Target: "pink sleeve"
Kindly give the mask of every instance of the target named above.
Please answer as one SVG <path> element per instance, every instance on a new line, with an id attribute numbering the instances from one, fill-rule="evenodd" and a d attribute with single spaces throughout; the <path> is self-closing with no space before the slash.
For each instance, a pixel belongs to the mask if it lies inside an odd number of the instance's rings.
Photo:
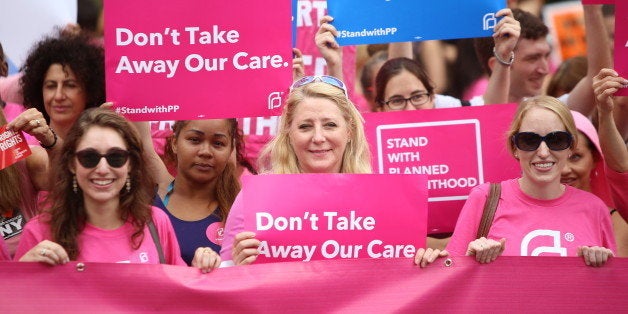
<path id="1" fill-rule="evenodd" d="M 628 221 L 628 172 L 621 173 L 607 167 L 606 166 L 605 170 L 608 181 L 610 188 L 612 197 L 618 211 L 624 219 Z"/>
<path id="2" fill-rule="evenodd" d="M 0 261 L 10 261 L 12 260 L 8 251 L 8 249 L 5 242 L 3 237 L 0 237 Z"/>
<path id="3" fill-rule="evenodd" d="M 228 261 L 232 260 L 232 253 L 235 235 L 243 231 L 244 215 L 244 206 L 242 198 L 242 190 L 236 197 L 230 211 L 226 221 L 225 228 L 224 237 L 222 243 L 220 255 L 222 261 Z"/>
<path id="4" fill-rule="evenodd" d="M 453 256 L 464 256 L 471 241 L 475 240 L 485 201 L 488 195 L 488 184 L 484 184 L 472 189 L 467 200 L 464 205 L 458 218 L 452 237 L 446 247 L 446 250 Z"/>
<path id="5" fill-rule="evenodd" d="M 164 254 L 165 255 L 166 263 L 172 265 L 176 265 L 187 266 L 187 265 L 181 256 L 180 249 L 176 235 L 169 219 L 165 213 L 160 209 L 154 206 L 152 207 L 153 215 L 153 219 L 157 229 Z"/>
<path id="6" fill-rule="evenodd" d="M 50 239 L 49 231 L 47 227 L 48 226 L 39 221 L 41 216 L 37 216 L 27 222 L 23 229 L 17 249 L 14 256 L 14 261 L 18 261 L 21 257 L 34 247 L 40 242 L 46 239 Z"/>
<path id="7" fill-rule="evenodd" d="M 601 224 L 600 222 L 601 228 L 601 235 L 604 247 L 612 250 L 614 254 L 617 254 L 617 246 L 613 226 L 611 215 L 609 215 L 608 208 L 605 204 L 602 203 L 603 206 L 600 212 L 601 218 L 600 217 Z"/>

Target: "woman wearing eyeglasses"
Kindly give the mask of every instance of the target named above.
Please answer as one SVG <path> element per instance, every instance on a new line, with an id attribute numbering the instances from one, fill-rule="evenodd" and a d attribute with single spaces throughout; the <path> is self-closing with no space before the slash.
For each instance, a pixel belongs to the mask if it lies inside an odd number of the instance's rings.
<path id="1" fill-rule="evenodd" d="M 362 118 L 356 108 L 348 99 L 344 83 L 335 77 L 327 76 L 308 76 L 294 82 L 281 116 L 277 135 L 264 149 L 260 157 L 262 172 L 277 174 L 314 173 L 372 173 L 368 145 L 365 137 Z M 240 200 L 237 196 L 227 220 L 221 254 L 221 258 L 226 261 L 231 260 L 237 265 L 250 264 L 256 260 L 260 243 L 253 232 L 243 230 L 244 211 Z"/>
<path id="2" fill-rule="evenodd" d="M 433 84 L 428 75 L 423 68 L 417 61 L 406 58 L 392 58 L 382 65 L 375 79 L 375 86 L 376 90 L 375 103 L 379 105 L 378 111 L 393 111 L 459 107 L 463 106 L 489 104 L 499 104 L 508 102 L 508 87 L 510 83 L 510 69 L 514 55 L 513 51 L 519 38 L 521 29 L 518 21 L 514 19 L 512 11 L 504 8 L 495 14 L 500 20 L 495 27 L 493 36 L 495 44 L 494 51 L 495 58 L 491 65 L 493 73 L 490 78 L 486 91 L 483 98 L 470 101 L 463 101 L 450 96 L 435 94 Z"/>
<path id="3" fill-rule="evenodd" d="M 586 265 L 603 266 L 616 249 L 610 216 L 604 202 L 593 194 L 561 183 L 561 171 L 565 166 L 574 146 L 577 132 L 572 115 L 567 107 L 554 97 L 538 96 L 523 101 L 520 105 L 508 134 L 508 146 L 514 158 L 518 160 L 522 171 L 521 178 L 501 182 L 501 194 L 496 212 L 487 236 L 475 239 L 483 214 L 483 208 L 488 196 L 489 184 L 483 184 L 472 190 L 460 214 L 452 237 L 445 250 L 431 249 L 419 249 L 415 256 L 415 263 L 423 268 L 438 257 L 449 255 L 458 256 L 473 255 L 480 264 L 492 262 L 501 255 L 518 256 L 582 256 Z"/>
<path id="4" fill-rule="evenodd" d="M 97 108 L 85 111 L 69 131 L 58 159 L 58 165 L 54 170 L 54 185 L 47 199 L 49 208 L 26 224 L 14 260 L 48 263 L 52 265 L 64 264 L 71 260 L 99 262 L 161 263 L 186 265 L 181 258 L 176 237 L 167 216 L 161 210 L 150 206 L 153 193 L 153 181 L 147 171 L 140 141 L 138 135 L 124 118 L 107 109 Z M 201 256 L 192 262 L 205 273 L 214 266 L 206 256 Z"/>

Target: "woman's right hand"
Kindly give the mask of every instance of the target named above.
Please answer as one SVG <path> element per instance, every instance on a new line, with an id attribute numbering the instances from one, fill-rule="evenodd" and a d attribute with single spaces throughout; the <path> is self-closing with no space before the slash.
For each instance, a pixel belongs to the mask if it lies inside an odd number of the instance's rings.
<path id="1" fill-rule="evenodd" d="M 438 258 L 447 256 L 450 254 L 446 250 L 442 250 L 429 248 L 423 249 L 425 248 L 419 248 L 416 253 L 414 259 L 414 264 L 419 266 L 423 268 L 432 263 Z"/>
<path id="2" fill-rule="evenodd" d="M 253 263 L 256 259 L 259 254 L 258 248 L 261 243 L 258 239 L 255 238 L 255 233 L 247 231 L 238 233 L 235 237 L 232 254 L 232 259 L 235 265 L 247 265 Z"/>
<path id="3" fill-rule="evenodd" d="M 7 129 L 15 132 L 22 131 L 31 135 L 37 139 L 43 145 L 49 146 L 56 142 L 55 139 L 55 135 L 52 130 L 48 125 L 42 113 L 34 108 L 30 108 L 20 114 L 7 124 Z"/>
<path id="4" fill-rule="evenodd" d="M 65 264 L 69 262 L 69 258 L 67 253 L 64 248 L 60 245 L 54 242 L 47 240 L 43 240 L 32 248 L 19 259 L 20 262 L 41 262 L 46 263 L 52 265 L 60 265 Z"/>
<path id="5" fill-rule="evenodd" d="M 505 238 L 503 238 L 498 241 L 482 237 L 469 243 L 467 251 L 465 256 L 470 256 L 475 255 L 478 262 L 483 263 L 489 263 L 497 259 L 503 252 L 505 248 Z"/>

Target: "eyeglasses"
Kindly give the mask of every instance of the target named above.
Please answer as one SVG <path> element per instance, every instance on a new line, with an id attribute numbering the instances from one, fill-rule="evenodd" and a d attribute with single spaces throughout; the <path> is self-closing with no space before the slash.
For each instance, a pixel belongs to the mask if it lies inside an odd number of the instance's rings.
<path id="1" fill-rule="evenodd" d="M 513 144 L 519 149 L 523 151 L 535 151 L 540 145 L 544 141 L 549 149 L 555 151 L 560 151 L 569 148 L 573 142 L 573 138 L 570 133 L 563 131 L 555 131 L 543 136 L 533 132 L 519 132 L 512 137 Z"/>
<path id="2" fill-rule="evenodd" d="M 90 148 L 76 152 L 76 156 L 80 164 L 85 168 L 93 168 L 97 166 L 103 156 L 109 165 L 114 168 L 119 168 L 123 166 L 127 161 L 130 153 L 126 150 L 115 148 L 108 150 L 106 154 L 101 154 L 94 149 Z"/>
<path id="3" fill-rule="evenodd" d="M 336 87 L 344 91 L 345 96 L 348 96 L 346 85 L 339 79 L 335 77 L 326 75 L 321 75 L 319 76 L 306 76 L 296 81 L 292 84 L 290 88 L 290 92 L 295 89 L 314 82 L 323 82 Z"/>
<path id="4" fill-rule="evenodd" d="M 415 107 L 421 106 L 429 101 L 430 97 L 430 93 L 424 92 L 426 93 L 422 93 L 413 95 L 409 98 L 404 98 L 399 96 L 393 97 L 384 103 L 392 110 L 401 110 L 405 108 L 408 101 Z"/>

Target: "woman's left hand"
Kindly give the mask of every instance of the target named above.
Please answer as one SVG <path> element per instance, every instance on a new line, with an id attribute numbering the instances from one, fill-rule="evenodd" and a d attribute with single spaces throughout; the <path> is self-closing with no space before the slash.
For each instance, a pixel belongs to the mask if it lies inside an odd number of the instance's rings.
<path id="1" fill-rule="evenodd" d="M 591 247 L 587 246 L 580 246 L 578 249 L 578 256 L 583 256 L 584 258 L 585 264 L 589 266 L 598 267 L 603 266 L 607 262 L 609 258 L 614 256 L 613 252 L 609 249 L 604 247 L 595 246 Z"/>
<path id="2" fill-rule="evenodd" d="M 194 257 L 192 261 L 192 266 L 200 269 L 202 273 L 207 273 L 220 266 L 221 260 L 219 255 L 215 251 L 208 247 L 199 247 L 195 252 Z"/>

